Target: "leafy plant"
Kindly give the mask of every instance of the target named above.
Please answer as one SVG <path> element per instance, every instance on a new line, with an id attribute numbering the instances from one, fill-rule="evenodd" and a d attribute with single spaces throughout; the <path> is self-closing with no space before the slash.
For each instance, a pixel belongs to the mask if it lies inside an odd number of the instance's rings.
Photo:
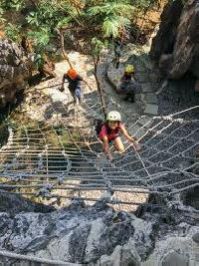
<path id="1" fill-rule="evenodd" d="M 40 31 L 32 31 L 28 33 L 28 36 L 32 41 L 35 47 L 36 52 L 41 53 L 39 52 L 44 52 L 45 49 L 47 44 L 49 43 L 51 35 L 51 33 L 50 33 L 48 28 L 41 28 Z"/>
<path id="2" fill-rule="evenodd" d="M 140 11 L 144 10 L 143 11 L 157 4 L 158 2 L 158 0 L 135 0 L 134 3 L 137 8 L 141 10 Z"/>
<path id="3" fill-rule="evenodd" d="M 107 43 L 104 43 L 95 37 L 94 38 L 93 37 L 91 41 L 92 51 L 92 55 L 98 57 L 100 54 L 103 48 L 105 48 Z"/>
<path id="4" fill-rule="evenodd" d="M 3 19 L 4 11 L 2 7 L 0 7 L 0 8 L 0 23 L 4 24 L 3 23 L 7 20 L 4 18 Z"/>
<path id="5" fill-rule="evenodd" d="M 11 10 L 20 11 L 23 7 L 24 3 L 25 5 L 25 0 L 8 0 L 10 1 L 5 0 L 1 0 L 1 7 L 6 10 Z"/>
<path id="6" fill-rule="evenodd" d="M 59 9 L 58 7 L 53 5 L 54 4 L 47 1 L 41 1 L 33 11 L 29 12 L 29 13 L 26 17 L 27 23 L 34 27 L 44 26 L 53 27 L 56 25 L 59 20 Z"/>
<path id="7" fill-rule="evenodd" d="M 5 28 L 5 32 L 8 38 L 9 38 L 13 41 L 16 42 L 20 41 L 20 33 L 21 27 L 19 26 L 13 25 L 12 23 L 8 23 L 6 27 Z"/>
<path id="8" fill-rule="evenodd" d="M 43 0 L 28 1 L 26 0 L 1 0 L 0 15 L 0 22 L 4 24 L 6 35 L 13 40 L 21 42 L 22 35 L 31 39 L 36 50 L 45 50 L 46 45 L 50 42 L 52 38 L 56 38 L 58 32 L 62 31 L 63 35 L 67 36 L 66 30 L 69 36 L 74 35 L 74 42 L 78 42 L 79 32 L 84 42 L 90 42 L 91 38 L 96 38 L 104 43 L 104 39 L 111 40 L 121 37 L 121 34 L 130 28 L 132 24 L 132 20 L 136 17 L 140 10 L 144 10 L 149 6 L 159 1 L 157 0 L 76 0 L 51 0 L 53 1 Z M 9 16 L 10 12 L 14 12 L 14 16 Z"/>
<path id="9" fill-rule="evenodd" d="M 39 26 L 39 24 L 38 13 L 36 12 L 30 12 L 26 19 L 27 21 L 30 25 Z"/>
<path id="10" fill-rule="evenodd" d="M 120 29 L 124 28 L 129 26 L 131 22 L 130 20 L 132 16 L 135 9 L 130 3 L 130 1 L 126 0 L 117 1 L 119 0 L 113 0 L 111 1 L 104 1 L 95 6 L 89 8 L 88 11 L 88 15 L 93 19 L 95 23 L 101 23 L 102 25 L 101 27 L 104 37 L 115 37 L 119 36 Z"/>
<path id="11" fill-rule="evenodd" d="M 71 18 L 69 17 L 64 17 L 64 18 L 60 20 L 57 24 L 57 28 L 60 28 L 68 26 L 71 21 Z"/>

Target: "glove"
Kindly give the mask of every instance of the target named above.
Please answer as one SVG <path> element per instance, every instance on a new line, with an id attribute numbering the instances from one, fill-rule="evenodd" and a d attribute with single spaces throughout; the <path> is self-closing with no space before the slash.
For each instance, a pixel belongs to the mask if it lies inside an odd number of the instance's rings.
<path id="1" fill-rule="evenodd" d="M 63 86 L 59 88 L 59 91 L 62 92 L 64 91 L 64 86 Z"/>

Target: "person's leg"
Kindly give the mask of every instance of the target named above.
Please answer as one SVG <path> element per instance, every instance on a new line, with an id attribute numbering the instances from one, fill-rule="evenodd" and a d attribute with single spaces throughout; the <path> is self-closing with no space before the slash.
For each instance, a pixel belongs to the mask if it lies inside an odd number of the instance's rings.
<path id="1" fill-rule="evenodd" d="M 127 81 L 123 83 L 122 85 L 123 91 L 123 93 L 125 96 L 123 100 L 126 101 L 127 101 L 131 98 L 129 94 L 130 91 L 131 93 L 131 90 L 129 88 L 129 83 L 130 85 L 129 81 Z"/>
<path id="2" fill-rule="evenodd" d="M 129 99 L 129 96 L 130 95 L 126 94 L 123 100 L 126 101 L 130 100 Z"/>
<path id="3" fill-rule="evenodd" d="M 135 95 L 133 91 L 129 94 L 130 101 L 133 103 L 135 102 Z"/>
<path id="4" fill-rule="evenodd" d="M 117 137 L 114 141 L 114 143 L 115 149 L 121 153 L 122 153 L 126 150 L 125 149 L 120 137 Z"/>
<path id="5" fill-rule="evenodd" d="M 129 82 L 127 87 L 126 88 L 126 93 L 128 100 L 129 98 L 131 102 L 134 102 L 135 98 L 135 96 L 133 84 L 132 82 Z"/>
<path id="6" fill-rule="evenodd" d="M 81 102 L 81 95 L 82 97 L 81 92 L 81 88 L 79 87 L 77 87 L 75 91 L 75 95 L 79 101 L 80 104 Z"/>
<path id="7" fill-rule="evenodd" d="M 76 103 L 76 100 L 75 91 L 68 87 L 69 90 L 71 95 L 73 98 L 74 103 Z"/>

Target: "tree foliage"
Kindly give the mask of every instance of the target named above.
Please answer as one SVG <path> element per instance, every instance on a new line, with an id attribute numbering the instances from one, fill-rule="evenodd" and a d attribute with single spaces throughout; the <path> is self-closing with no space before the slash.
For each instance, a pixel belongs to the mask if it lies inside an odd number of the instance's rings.
<path id="1" fill-rule="evenodd" d="M 95 6 L 89 8 L 87 12 L 89 16 L 94 23 L 96 22 L 97 23 L 101 22 L 101 27 L 104 37 L 112 37 L 110 36 L 116 37 L 119 35 L 120 29 L 124 28 L 129 26 L 131 22 L 130 19 L 132 16 L 135 9 L 131 4 L 130 6 L 130 1 L 125 0 L 121 0 L 121 1 L 116 0 L 114 1 L 105 1 L 102 3 Z"/>
<path id="2" fill-rule="evenodd" d="M 29 39 L 33 42 L 34 49 L 43 51 L 53 38 L 57 38 L 57 29 L 64 29 L 72 35 L 78 31 L 84 33 L 81 38 L 89 37 L 90 41 L 93 38 L 97 38 L 101 41 L 110 38 L 116 38 L 120 35 L 122 31 L 130 28 L 132 22 L 135 18 L 138 11 L 146 9 L 148 6 L 153 5 L 158 1 L 156 0 L 76 0 L 10 0 L 0 0 L 0 25 L 3 27 L 7 37 L 19 43 L 25 35 Z"/>

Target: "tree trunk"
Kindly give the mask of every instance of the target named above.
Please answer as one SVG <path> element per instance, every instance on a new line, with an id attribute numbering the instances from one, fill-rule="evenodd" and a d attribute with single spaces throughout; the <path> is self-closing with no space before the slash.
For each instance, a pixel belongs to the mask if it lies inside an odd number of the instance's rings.
<path id="1" fill-rule="evenodd" d="M 107 112 L 106 104 L 105 101 L 102 88 L 101 87 L 97 74 L 97 70 L 99 61 L 99 57 L 97 57 L 96 61 L 94 58 L 94 76 L 96 81 L 98 93 L 99 93 L 101 104 L 103 113 L 104 113 L 105 118 L 106 118 Z"/>
<path id="2" fill-rule="evenodd" d="M 72 67 L 73 69 L 72 63 L 71 63 L 67 54 L 65 50 L 64 43 L 64 33 L 60 28 L 59 35 L 60 33 L 61 47 L 62 53 L 64 57 L 68 63 L 71 69 Z"/>

